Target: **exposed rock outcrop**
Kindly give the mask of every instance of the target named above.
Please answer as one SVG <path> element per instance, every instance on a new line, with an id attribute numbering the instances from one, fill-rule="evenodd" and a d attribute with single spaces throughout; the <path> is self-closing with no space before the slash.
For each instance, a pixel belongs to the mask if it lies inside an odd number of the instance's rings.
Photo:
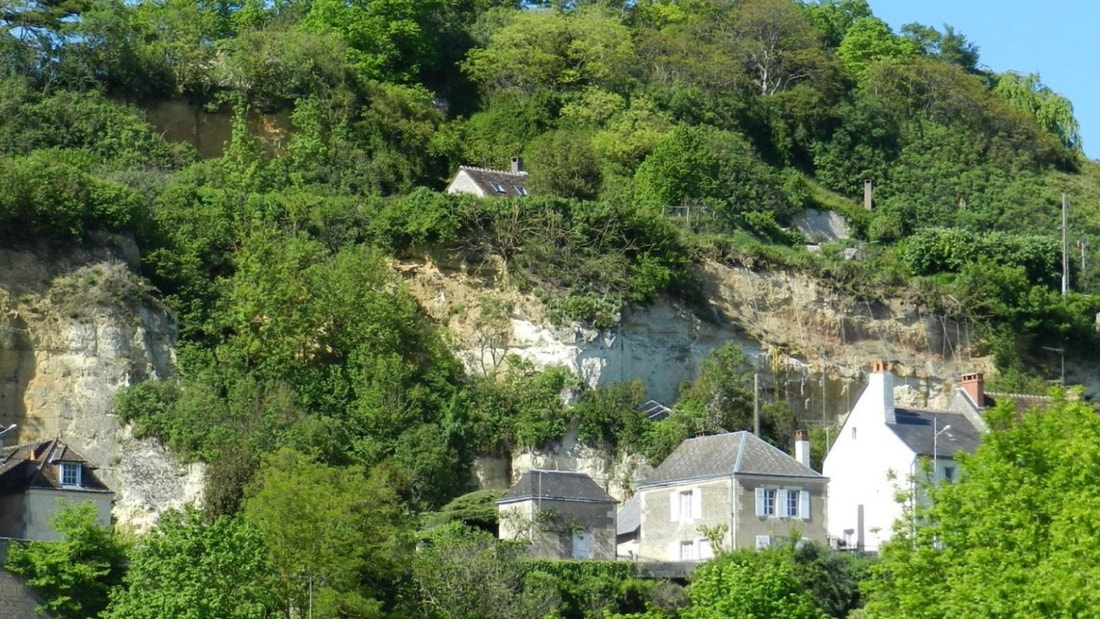
<path id="1" fill-rule="evenodd" d="M 135 439 L 113 412 L 113 398 L 120 388 L 147 378 L 165 378 L 171 375 L 177 327 L 167 312 L 150 296 L 132 269 L 138 252 L 128 240 L 110 236 L 87 246 L 60 250 L 41 245 L 32 248 L 0 250 L 0 424 L 18 423 L 17 430 L 2 437 L 5 444 L 58 436 L 98 466 L 101 479 L 117 492 L 113 515 L 121 525 L 141 529 L 151 526 L 162 511 L 196 501 L 202 496 L 203 466 L 179 464 L 156 441 Z"/>

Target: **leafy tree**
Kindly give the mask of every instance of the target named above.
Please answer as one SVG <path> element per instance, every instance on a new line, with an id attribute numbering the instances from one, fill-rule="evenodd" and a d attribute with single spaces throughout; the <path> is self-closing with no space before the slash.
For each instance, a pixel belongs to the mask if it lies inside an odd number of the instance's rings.
<path id="1" fill-rule="evenodd" d="M 790 88 L 801 81 L 813 79 L 829 62 L 821 47 L 821 34 L 798 4 L 789 0 L 745 0 L 735 5 L 735 14 L 729 35 L 736 52 L 754 80 L 757 93 L 761 95 L 771 95 Z"/>
<path id="2" fill-rule="evenodd" d="M 969 72 L 976 72 L 979 59 L 979 55 L 977 46 L 966 40 L 965 36 L 957 32 L 949 25 L 944 25 L 944 31 L 940 32 L 936 28 L 915 23 L 902 25 L 901 30 L 904 38 L 912 42 L 921 53 L 928 56 L 932 56 L 960 67 Z"/>
<path id="3" fill-rule="evenodd" d="M 53 517 L 52 524 L 62 539 L 55 541 L 33 541 L 22 544 L 15 543 L 9 547 L 4 565 L 5 569 L 26 579 L 27 584 L 42 596 L 44 603 L 38 608 L 59 619 L 79 619 L 96 616 L 107 607 L 109 593 L 121 584 L 127 560 L 125 547 L 115 536 L 110 528 L 98 525 L 98 508 L 93 501 L 67 504 Z"/>
<path id="4" fill-rule="evenodd" d="M 313 605 L 317 616 L 342 616 L 369 617 L 381 616 L 395 592 L 395 586 L 410 551 L 401 523 L 407 517 L 389 478 L 383 470 L 366 471 L 359 467 L 335 467 L 317 463 L 298 453 L 285 449 L 267 456 L 244 505 L 244 518 L 259 531 L 266 543 L 268 556 L 277 578 L 275 592 L 283 608 L 300 610 L 308 606 L 307 591 L 299 576 L 308 575 L 314 578 Z"/>
<path id="5" fill-rule="evenodd" d="M 871 16 L 856 19 L 850 26 L 836 51 L 837 57 L 848 74 L 858 82 L 865 78 L 870 63 L 886 59 L 902 61 L 913 56 L 919 51 L 919 47 L 910 41 L 897 36 L 884 21 Z"/>
<path id="6" fill-rule="evenodd" d="M 634 68 L 635 54 L 629 30 L 617 15 L 598 6 L 585 6 L 573 11 L 542 11 L 524 10 L 511 12 L 500 27 L 491 31 L 485 47 L 471 50 L 462 66 L 464 72 L 488 90 L 515 90 L 527 94 L 543 88 L 555 91 L 573 89 L 589 85 L 603 86 L 612 91 L 622 85 Z"/>
<path id="7" fill-rule="evenodd" d="M 433 47 L 431 33 L 425 28 L 432 14 L 440 9 L 442 3 L 437 1 L 383 0 L 340 2 L 333 0 L 316 0 L 308 4 L 309 10 L 299 26 L 312 33 L 334 32 L 345 42 L 348 50 L 348 65 L 363 83 L 372 80 L 410 82 L 417 78 L 424 67 L 432 62 Z"/>
<path id="8" fill-rule="evenodd" d="M 123 587 L 112 593 L 109 609 L 105 615 L 108 619 L 148 619 L 170 617 L 185 619 L 259 619 L 276 610 L 277 599 L 272 594 L 273 570 L 267 559 L 263 539 L 255 528 L 238 519 L 224 518 L 205 523 L 197 511 L 189 510 L 185 512 L 171 511 L 162 514 L 156 528 L 139 540 L 132 554 Z"/>
<path id="9" fill-rule="evenodd" d="M 494 534 L 468 528 L 456 522 L 428 531 L 413 560 L 412 574 L 422 609 L 422 616 L 441 619 L 509 618 L 523 616 L 530 608 L 524 601 L 523 581 L 526 572 L 520 562 L 525 549 L 519 544 L 499 541 Z"/>
<path id="10" fill-rule="evenodd" d="M 829 49 L 836 50 L 841 44 L 852 26 L 860 19 L 872 17 L 872 12 L 866 0 L 805 0 L 801 3 L 814 25 L 823 33 L 825 46 Z"/>
<path id="11" fill-rule="evenodd" d="M 686 619 L 714 619 L 730 617 L 761 618 L 784 617 L 803 619 L 821 619 L 826 616 L 815 603 L 811 593 L 798 578 L 798 569 L 788 550 L 781 548 L 771 548 L 761 551 L 743 550 L 723 554 L 698 568 L 693 575 L 688 591 L 692 604 L 680 613 Z"/>
<path id="12" fill-rule="evenodd" d="M 1067 99 L 1041 83 L 1039 75 L 1034 73 L 1025 75 L 1012 72 L 1008 72 L 997 76 L 994 92 L 1011 105 L 1032 115 L 1045 130 L 1056 136 L 1064 147 L 1076 152 L 1081 152 L 1081 141 L 1078 122 L 1074 115 L 1072 103 Z"/>
<path id="13" fill-rule="evenodd" d="M 597 160 L 592 148 L 590 136 L 584 132 L 559 130 L 543 134 L 530 145 L 526 157 L 530 171 L 530 188 L 533 193 L 571 198 L 590 199 L 595 197 L 600 187 L 601 175 Z"/>
<path id="14" fill-rule="evenodd" d="M 1089 403 L 1068 399 L 1062 394 L 1045 410 L 1014 410 L 1008 402 L 985 414 L 991 429 L 973 456 L 961 458 L 958 482 L 922 489 L 928 501 L 921 501 L 896 525 L 893 540 L 882 548 L 880 563 L 872 568 L 872 578 L 867 583 L 869 617 L 1007 617 L 1016 616 L 1073 617 L 1090 613 L 1098 602 L 1096 590 L 1085 584 L 1096 578 L 1096 532 L 1090 515 L 1100 503 L 1096 480 L 1099 474 L 1100 420 Z"/>

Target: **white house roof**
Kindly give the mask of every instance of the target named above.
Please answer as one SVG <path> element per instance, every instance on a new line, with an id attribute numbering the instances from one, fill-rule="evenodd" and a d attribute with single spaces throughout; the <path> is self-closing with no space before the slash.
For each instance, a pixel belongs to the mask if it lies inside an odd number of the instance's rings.
<path id="1" fill-rule="evenodd" d="M 528 195 L 528 173 L 523 171 L 515 172 L 503 170 L 483 168 L 468 166 L 460 166 L 456 176 L 464 174 L 474 182 L 481 190 L 485 196 L 502 197 L 520 197 Z"/>
<path id="2" fill-rule="evenodd" d="M 671 482 L 737 475 L 755 475 L 792 478 L 826 479 L 821 475 L 789 455 L 747 431 L 697 437 L 686 440 L 677 447 L 675 451 L 658 466 L 651 477 L 637 486 L 641 487 Z"/>

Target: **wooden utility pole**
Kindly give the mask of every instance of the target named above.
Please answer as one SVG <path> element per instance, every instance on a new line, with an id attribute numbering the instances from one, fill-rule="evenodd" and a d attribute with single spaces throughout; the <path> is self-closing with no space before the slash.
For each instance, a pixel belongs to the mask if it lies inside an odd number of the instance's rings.
<path id="1" fill-rule="evenodd" d="M 760 417 L 759 394 L 759 373 L 754 373 L 754 396 L 753 403 L 754 413 L 753 420 L 754 434 L 759 437 L 760 433 Z"/>
<path id="2" fill-rule="evenodd" d="M 1068 209 L 1068 202 L 1067 193 L 1062 193 L 1062 223 L 1061 227 L 1062 233 L 1063 264 L 1062 285 L 1062 296 L 1066 295 L 1069 288 L 1069 268 L 1068 245 L 1068 219 L 1067 215 Z"/>

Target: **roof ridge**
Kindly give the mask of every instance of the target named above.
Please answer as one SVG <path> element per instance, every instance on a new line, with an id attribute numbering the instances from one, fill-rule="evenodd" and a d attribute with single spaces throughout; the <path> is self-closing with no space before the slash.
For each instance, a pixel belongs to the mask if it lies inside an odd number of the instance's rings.
<path id="1" fill-rule="evenodd" d="M 1054 399 L 1048 395 L 1027 394 L 1007 392 L 987 391 L 984 394 L 994 396 L 1002 396 L 1016 398 L 1032 398 L 1048 400 Z"/>
<path id="2" fill-rule="evenodd" d="M 471 170 L 516 176 L 527 176 L 527 171 L 514 172 L 510 170 L 489 168 L 477 166 L 459 165 L 459 169 Z"/>
<path id="3" fill-rule="evenodd" d="M 731 474 L 736 474 L 740 470 L 742 461 L 744 456 L 748 432 L 744 431 L 739 431 L 742 434 L 740 443 L 738 447 L 738 454 L 735 460 Z"/>

